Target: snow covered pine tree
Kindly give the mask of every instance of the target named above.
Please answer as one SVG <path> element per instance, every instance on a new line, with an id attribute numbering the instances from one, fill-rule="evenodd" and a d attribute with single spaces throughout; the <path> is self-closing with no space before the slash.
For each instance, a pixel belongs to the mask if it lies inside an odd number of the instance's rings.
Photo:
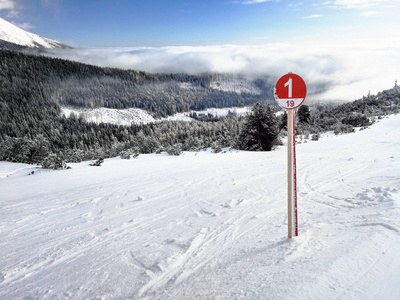
<path id="1" fill-rule="evenodd" d="M 259 103 L 255 103 L 251 109 L 250 113 L 246 117 L 243 127 L 239 135 L 237 146 L 240 150 L 261 151 L 271 151 L 273 146 L 277 143 L 279 130 L 278 125 L 278 121 L 274 113 L 274 108 L 270 105 L 264 106 Z"/>

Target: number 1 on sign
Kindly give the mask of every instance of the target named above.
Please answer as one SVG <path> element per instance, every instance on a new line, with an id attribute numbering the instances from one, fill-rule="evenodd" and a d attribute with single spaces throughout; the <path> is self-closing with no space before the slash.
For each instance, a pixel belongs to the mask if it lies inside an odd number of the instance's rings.
<path id="1" fill-rule="evenodd" d="M 288 98 L 292 98 L 292 78 L 289 77 L 289 80 L 285 83 L 284 87 L 287 87 L 288 85 Z M 292 107 L 294 105 L 293 103 Z"/>

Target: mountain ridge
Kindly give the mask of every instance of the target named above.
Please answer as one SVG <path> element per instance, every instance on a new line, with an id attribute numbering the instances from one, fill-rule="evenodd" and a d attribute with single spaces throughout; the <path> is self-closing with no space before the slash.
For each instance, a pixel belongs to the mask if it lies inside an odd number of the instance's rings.
<path id="1" fill-rule="evenodd" d="M 24 47 L 27 47 L 37 49 L 44 49 L 69 48 L 69 47 L 57 41 L 48 38 L 42 37 L 38 35 L 24 30 L 1 18 L 0 19 L 0 40 L 5 42 Z"/>

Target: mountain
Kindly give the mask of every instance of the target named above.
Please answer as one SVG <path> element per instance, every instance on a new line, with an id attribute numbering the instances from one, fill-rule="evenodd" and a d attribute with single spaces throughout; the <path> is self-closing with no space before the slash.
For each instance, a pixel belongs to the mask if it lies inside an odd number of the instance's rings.
<path id="1" fill-rule="evenodd" d="M 65 107 L 86 108 L 104 108 L 121 109 L 136 108 L 144 110 L 156 118 L 165 117 L 192 110 L 203 110 L 207 108 L 245 107 L 259 101 L 265 101 L 273 92 L 273 86 L 266 83 L 261 84 L 264 80 L 253 80 L 231 74 L 205 74 L 197 75 L 175 74 L 153 74 L 139 71 L 97 67 L 80 63 L 65 60 L 27 54 L 14 51 L 0 51 L 0 78 L 9 83 L 18 94 L 28 84 L 34 84 L 41 87 L 43 91 L 39 93 L 46 99 Z M 10 71 L 19 80 L 12 83 L 10 79 Z"/>
<path id="2" fill-rule="evenodd" d="M 33 48 L 63 48 L 67 47 L 60 42 L 42 37 L 33 33 L 28 32 L 8 22 L 1 18 L 0 19 L 0 41 L 6 42 L 21 46 Z"/>
<path id="3" fill-rule="evenodd" d="M 152 74 L 139 71 L 103 68 L 65 60 L 0 49 L 0 160 L 35 163 L 51 154 L 68 162 L 101 157 L 111 157 L 119 155 L 123 151 L 138 148 L 141 153 L 151 153 L 174 146 L 187 150 L 211 147 L 215 142 L 224 147 L 234 145 L 242 127 L 243 121 L 237 113 L 228 111 L 228 118 L 217 119 L 214 114 L 198 112 L 207 108 L 220 108 L 249 106 L 256 102 L 274 104 L 275 100 L 267 101 L 274 94 L 269 78 L 249 79 L 231 74 L 205 74 L 197 75 L 175 74 Z M 324 103 L 310 108 L 309 123 L 302 126 L 296 126 L 296 133 L 315 136 L 317 140 L 319 132 L 332 131 L 338 134 L 345 132 L 352 132 L 354 126 L 361 127 L 368 125 L 378 116 L 400 112 L 400 87 L 396 84 L 394 88 L 338 107 L 329 107 Z M 189 115 L 200 122 L 148 122 L 149 118 L 160 119 L 193 110 L 198 111 Z M 141 112 L 139 123 L 129 118 L 134 113 Z M 111 125 L 110 118 L 120 120 Z M 280 121 L 282 130 L 285 125 Z"/>

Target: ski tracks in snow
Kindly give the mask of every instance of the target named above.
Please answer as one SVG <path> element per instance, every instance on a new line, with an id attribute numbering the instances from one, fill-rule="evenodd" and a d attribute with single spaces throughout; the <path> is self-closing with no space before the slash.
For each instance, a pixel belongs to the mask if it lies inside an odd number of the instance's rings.
<path id="1" fill-rule="evenodd" d="M 281 201 L 279 193 L 269 191 L 269 198 L 261 184 L 248 184 L 246 179 L 243 183 L 237 182 L 234 175 L 229 175 L 229 179 L 217 182 L 215 181 L 222 176 L 216 171 L 215 175 L 208 174 L 206 180 L 201 180 L 201 185 L 189 183 L 183 186 L 182 193 L 185 205 L 193 212 L 181 220 L 176 216 L 177 220 L 176 225 L 178 227 L 176 237 L 165 241 L 164 246 L 175 249 L 162 263 L 158 263 L 159 272 L 150 272 L 149 280 L 138 292 L 137 297 L 149 299 L 155 298 L 160 295 L 160 291 L 172 289 L 192 277 L 203 276 L 213 269 L 218 268 L 218 264 L 225 264 L 228 257 L 237 243 L 241 243 L 245 236 L 251 232 L 257 232 L 266 226 L 266 221 L 285 209 L 285 205 Z M 217 183 L 221 194 L 210 193 L 199 187 L 210 186 Z M 228 192 L 223 197 L 224 191 L 234 188 L 239 192 L 232 199 L 232 192 L 227 198 Z M 194 233 L 188 235 L 189 241 L 178 237 L 188 230 Z M 188 228 L 195 228 L 194 232 Z M 201 228 L 205 224 L 210 225 Z"/>
<path id="2" fill-rule="evenodd" d="M 307 153 L 308 145 L 303 145 L 298 154 L 304 160 L 299 163 L 299 194 L 300 230 L 301 238 L 295 242 L 299 243 L 306 236 L 305 249 L 299 244 L 297 249 L 287 257 L 308 260 L 312 263 L 318 284 L 315 289 L 314 298 L 329 294 L 332 299 L 353 299 L 364 298 L 370 286 L 375 286 L 371 291 L 375 297 L 386 292 L 373 282 L 390 285 L 396 273 L 400 271 L 400 266 L 396 263 L 392 273 L 385 274 L 397 256 L 396 252 L 400 247 L 400 220 L 399 215 L 400 205 L 400 175 L 398 171 L 400 167 L 393 154 L 394 148 L 383 148 L 363 137 L 369 133 L 364 132 L 354 136 L 359 152 L 355 153 L 354 148 L 345 143 L 341 144 L 326 143 L 326 148 L 321 147 L 318 153 Z M 304 290 L 299 283 L 298 295 L 310 295 L 309 291 Z M 390 141 L 390 135 L 397 136 L 395 131 L 384 132 Z M 395 294 L 388 293 L 388 299 L 395 299 Z M 350 143 L 351 135 L 341 139 Z M 343 244 L 352 245 L 343 251 Z M 378 280 L 383 276 L 386 281 Z M 325 264 L 320 264 L 325 258 Z M 322 256 L 327 254 L 327 259 Z M 308 247 L 314 244 L 314 248 Z"/>
<path id="3" fill-rule="evenodd" d="M 287 240 L 286 148 L 267 153 L 236 152 L 223 154 L 187 153 L 179 157 L 144 155 L 133 161 L 106 160 L 100 168 L 78 166 L 69 171 L 45 172 L 32 176 L 3 178 L 0 182 L 0 215 L 0 248 L 2 252 L 0 263 L 0 299 L 28 298 L 40 299 L 264 299 L 266 294 L 272 299 L 354 299 L 384 295 L 386 299 L 395 299 L 400 266 L 398 251 L 400 247 L 400 170 L 398 144 L 383 147 L 367 140 L 371 132 L 366 132 L 299 145 L 297 153 L 298 165 L 298 181 L 299 237 Z M 372 135 L 395 141 L 398 125 L 391 132 L 385 128 Z M 364 152 L 353 153 L 356 148 Z"/>

